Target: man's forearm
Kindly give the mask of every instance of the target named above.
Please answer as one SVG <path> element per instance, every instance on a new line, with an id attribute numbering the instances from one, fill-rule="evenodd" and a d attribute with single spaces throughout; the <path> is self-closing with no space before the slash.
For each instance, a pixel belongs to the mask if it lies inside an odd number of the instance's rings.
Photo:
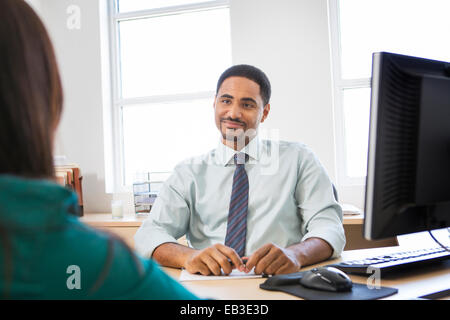
<path id="1" fill-rule="evenodd" d="M 162 244 L 155 249 L 153 253 L 152 258 L 161 265 L 169 267 L 180 268 L 185 267 L 184 264 L 187 259 L 195 250 L 186 246 L 176 243 L 168 242 Z"/>
<path id="2" fill-rule="evenodd" d="M 302 267 L 320 262 L 330 258 L 333 253 L 332 247 L 325 240 L 318 238 L 313 237 L 306 240 L 300 243 L 294 244 L 286 249 L 292 250 L 295 254 Z"/>
<path id="3" fill-rule="evenodd" d="M 302 242 L 295 244 L 287 248 L 294 253 L 301 266 L 302 267 L 323 261 L 327 259 L 332 255 L 333 251 L 332 247 L 325 240 L 318 238 L 310 238 Z M 153 253 L 152 258 L 161 265 L 169 267 L 180 268 L 185 267 L 186 262 L 196 250 L 177 243 L 168 242 L 162 244 L 155 249 Z"/>

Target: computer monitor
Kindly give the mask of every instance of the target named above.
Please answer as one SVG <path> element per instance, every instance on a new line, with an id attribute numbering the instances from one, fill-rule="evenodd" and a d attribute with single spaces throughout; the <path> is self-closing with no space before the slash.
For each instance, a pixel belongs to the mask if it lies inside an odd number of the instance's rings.
<path id="1" fill-rule="evenodd" d="M 450 226 L 450 63 L 384 52 L 373 53 L 372 74 L 372 84 L 368 160 L 365 201 L 364 238 L 374 240 L 410 233 L 441 228 Z"/>

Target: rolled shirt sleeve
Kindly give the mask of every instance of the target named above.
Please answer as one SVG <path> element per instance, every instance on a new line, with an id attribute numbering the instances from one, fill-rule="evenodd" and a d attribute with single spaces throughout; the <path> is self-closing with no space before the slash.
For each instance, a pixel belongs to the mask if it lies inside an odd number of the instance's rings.
<path id="1" fill-rule="evenodd" d="M 346 241 L 343 226 L 343 215 L 341 207 L 334 197 L 333 186 L 331 181 L 324 168 L 314 154 L 310 151 L 305 153 L 301 160 L 299 172 L 299 178 L 295 192 L 296 197 L 302 218 L 301 233 L 303 234 L 302 241 L 314 237 L 320 238 L 329 243 L 333 250 L 332 259 L 341 255 Z"/>
<path id="2" fill-rule="evenodd" d="M 189 207 L 184 196 L 184 187 L 182 175 L 179 167 L 176 167 L 173 173 L 163 185 L 153 206 L 148 218 L 142 224 L 136 233 L 134 238 L 135 242 L 135 248 L 142 256 L 150 258 L 157 247 L 164 243 L 171 242 L 176 242 L 181 237 L 186 234 L 189 225 L 190 213 Z"/>

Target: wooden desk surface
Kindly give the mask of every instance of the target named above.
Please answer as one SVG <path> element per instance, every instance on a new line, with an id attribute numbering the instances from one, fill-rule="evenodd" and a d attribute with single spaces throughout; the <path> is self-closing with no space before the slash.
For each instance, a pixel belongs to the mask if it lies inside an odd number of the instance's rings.
<path id="1" fill-rule="evenodd" d="M 93 226 L 106 227 L 139 227 L 142 223 L 148 216 L 143 216 L 137 217 L 134 213 L 130 214 L 124 214 L 124 218 L 112 218 L 112 213 L 87 213 L 80 219 L 83 221 Z M 343 225 L 362 225 L 364 220 L 362 213 L 357 215 L 344 215 Z"/>
<path id="2" fill-rule="evenodd" d="M 184 281 L 182 284 L 200 297 L 226 300 L 296 300 L 300 298 L 282 292 L 268 291 L 259 288 L 259 285 L 265 281 L 265 278 L 251 279 L 220 280 L 202 281 Z M 419 270 L 409 270 L 381 280 L 380 285 L 384 286 L 397 288 L 400 292 L 385 299 L 413 299 L 423 295 L 444 290 L 450 288 L 450 263 L 445 264 L 435 265 Z M 398 251 L 400 247 L 386 247 L 380 248 L 344 251 L 341 258 L 324 262 L 304 269 L 305 270 L 315 267 L 337 262 L 343 260 L 351 260 L 381 254 L 386 254 L 394 251 Z M 354 283 L 367 284 L 367 277 L 353 275 L 349 275 Z M 164 268 L 167 273 L 178 280 L 181 270 L 172 268 Z"/>
<path id="3" fill-rule="evenodd" d="M 148 216 L 137 216 L 133 213 L 126 213 L 123 218 L 113 219 L 111 213 L 86 213 L 80 220 L 94 227 L 102 228 L 106 228 L 122 237 L 131 247 L 134 247 L 134 234 Z M 349 250 L 366 248 L 392 246 L 397 244 L 396 239 L 390 239 L 378 241 L 368 241 L 362 238 L 362 229 L 364 218 L 362 214 L 352 215 L 344 214 L 343 222 L 344 228 L 346 234 L 347 242 L 345 250 Z"/>
<path id="4" fill-rule="evenodd" d="M 195 281 L 183 282 L 183 284 L 195 293 L 202 297 L 218 299 L 241 300 L 281 300 L 300 299 L 294 296 L 280 292 L 267 291 L 259 288 L 259 284 L 265 281 L 265 278 L 255 279 L 219 280 L 209 281 Z M 381 286 L 395 287 L 399 289 L 399 293 L 386 299 L 407 299 L 416 298 L 423 295 L 450 288 L 450 262 L 444 268 L 439 266 L 428 268 L 426 273 L 414 270 L 389 279 L 381 279 Z M 126 214 L 123 218 L 117 219 L 113 219 L 111 213 L 87 213 L 81 220 L 93 226 L 99 227 L 110 228 L 117 231 L 123 230 L 124 234 L 124 238 L 129 239 L 129 243 L 133 248 L 133 242 L 132 238 L 136 230 L 147 217 L 136 217 L 135 214 Z M 341 258 L 325 262 L 303 269 L 307 270 L 315 266 L 319 266 L 337 262 L 341 260 L 352 260 L 387 253 L 394 251 L 401 250 L 399 246 L 393 247 L 385 247 L 379 248 L 344 251 Z M 354 228 L 361 228 L 363 221 L 363 215 L 344 215 L 344 227 L 350 231 Z M 179 279 L 180 269 L 164 268 L 168 273 L 176 279 Z M 351 275 L 352 280 L 356 283 L 366 283 L 367 277 Z"/>
<path id="5" fill-rule="evenodd" d="M 121 218 L 113 218 L 111 213 L 86 213 L 80 220 L 92 226 L 105 227 L 140 227 L 142 223 L 148 216 L 136 216 L 134 213 L 130 214 L 126 214 Z"/>

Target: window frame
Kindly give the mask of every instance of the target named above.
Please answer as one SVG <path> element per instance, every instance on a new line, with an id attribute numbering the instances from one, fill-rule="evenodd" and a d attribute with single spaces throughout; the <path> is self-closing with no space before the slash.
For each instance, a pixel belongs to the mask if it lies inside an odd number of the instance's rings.
<path id="1" fill-rule="evenodd" d="M 123 136 L 122 109 L 127 106 L 171 102 L 181 102 L 214 97 L 216 91 L 205 91 L 182 94 L 157 95 L 128 98 L 122 98 L 121 85 L 120 47 L 119 24 L 122 21 L 177 14 L 218 9 L 223 8 L 230 8 L 230 0 L 218 0 L 150 9 L 126 12 L 121 13 L 118 9 L 118 0 L 107 1 L 108 30 L 109 46 L 111 99 L 110 108 L 106 113 L 109 124 L 110 135 L 108 144 L 109 148 L 105 147 L 108 153 L 105 157 L 105 162 L 110 157 L 112 164 L 106 165 L 107 169 L 105 180 L 106 182 L 106 190 L 115 193 L 131 192 L 131 186 L 125 186 L 125 179 L 124 146 Z"/>
<path id="2" fill-rule="evenodd" d="M 363 186 L 366 182 L 366 177 L 352 177 L 347 174 L 347 153 L 344 112 L 343 99 L 343 91 L 347 89 L 371 88 L 371 78 L 363 78 L 345 79 L 342 77 L 341 46 L 340 27 L 339 4 L 339 0 L 328 0 L 328 9 L 330 37 L 331 59 L 333 86 L 333 97 L 335 121 L 335 134 L 336 156 L 337 174 L 338 184 L 342 186 Z"/>

